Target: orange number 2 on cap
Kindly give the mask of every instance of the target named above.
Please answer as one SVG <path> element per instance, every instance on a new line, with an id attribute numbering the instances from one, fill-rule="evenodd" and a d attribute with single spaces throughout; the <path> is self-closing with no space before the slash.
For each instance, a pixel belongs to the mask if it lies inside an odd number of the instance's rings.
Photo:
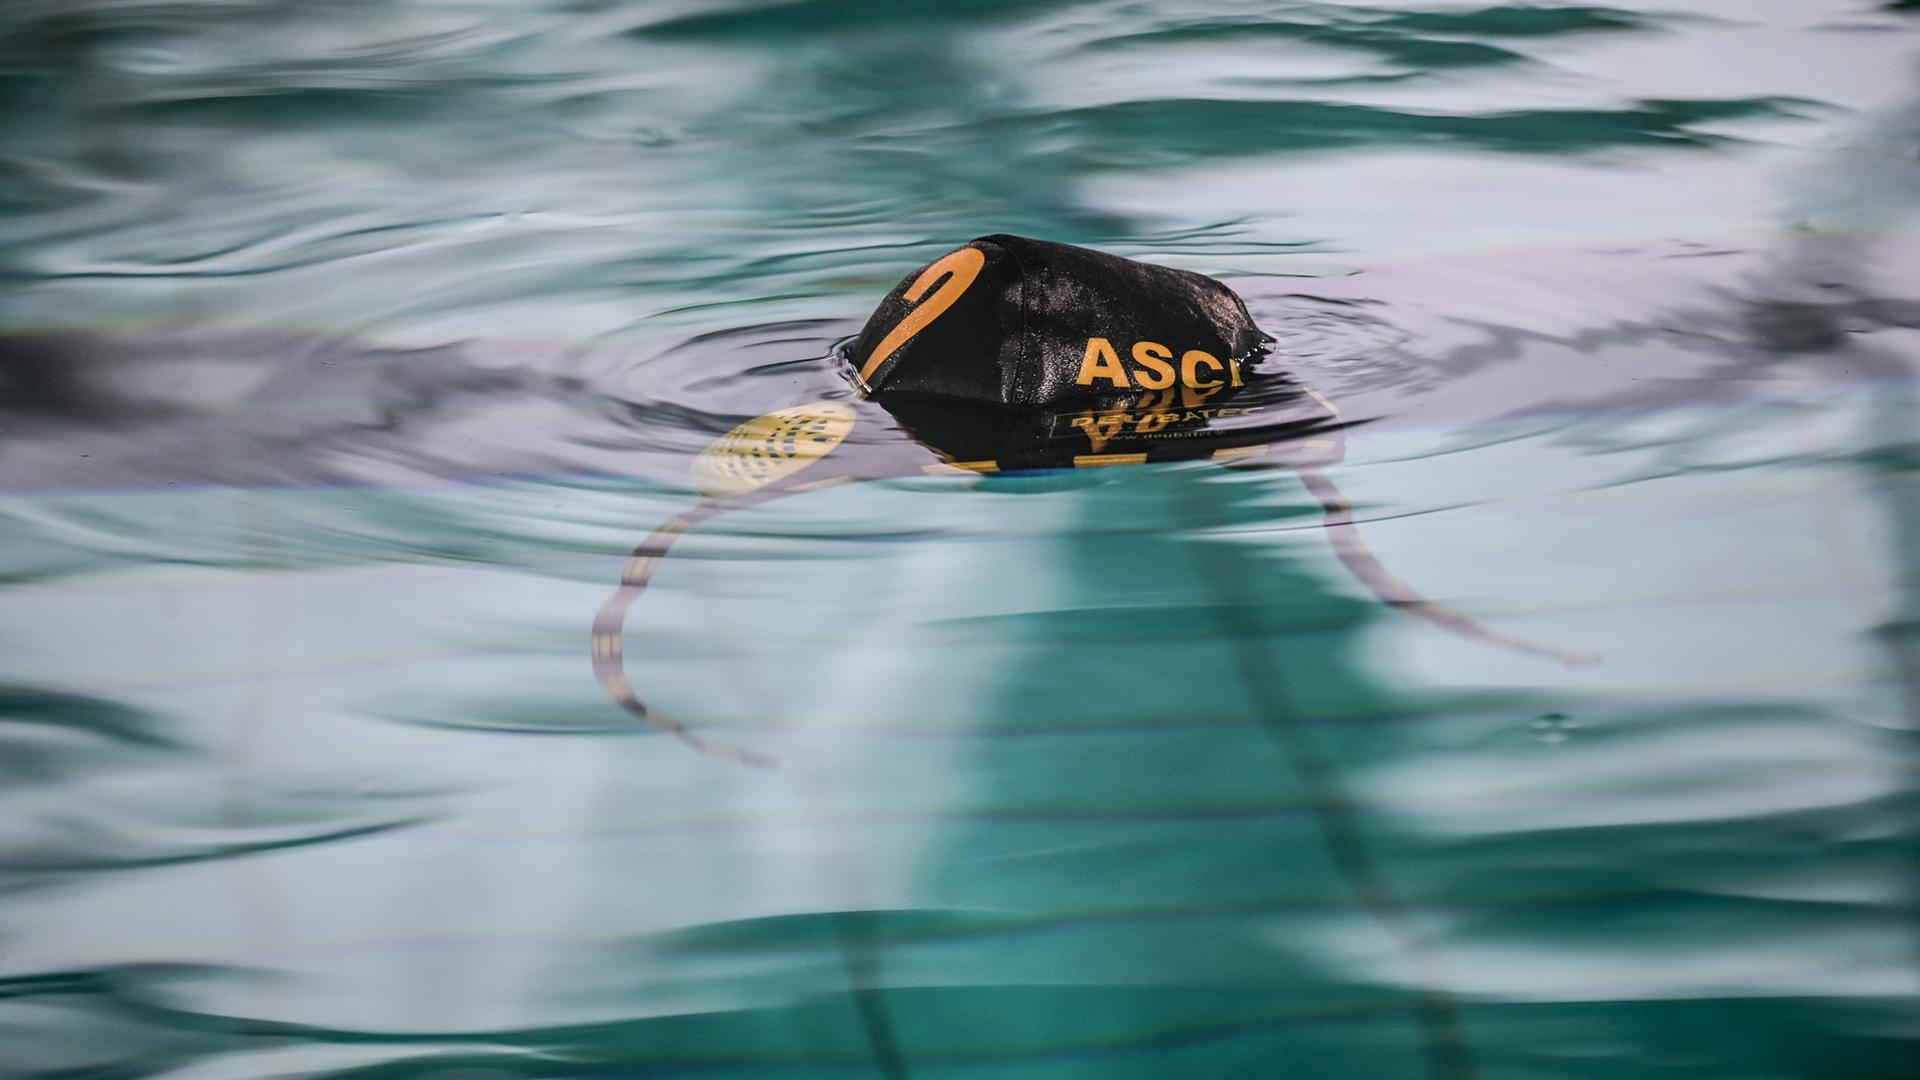
<path id="1" fill-rule="evenodd" d="M 944 283 L 926 302 L 916 307 L 887 334 L 866 360 L 859 373 L 863 380 L 869 379 L 884 360 L 948 309 L 976 278 L 985 261 L 983 253 L 976 247 L 963 247 L 934 262 L 916 278 L 904 294 L 905 300 L 918 303 L 935 282 L 945 277 Z"/>

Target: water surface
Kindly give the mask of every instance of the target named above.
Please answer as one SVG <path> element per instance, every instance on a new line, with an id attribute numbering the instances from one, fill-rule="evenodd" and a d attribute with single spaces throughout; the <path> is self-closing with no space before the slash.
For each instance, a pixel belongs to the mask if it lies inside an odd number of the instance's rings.
<path id="1" fill-rule="evenodd" d="M 16 0 L 0 13 L 0 644 L 0 1071 L 18 1077 L 1456 1077 L 1891 1078 L 1920 1072 L 1920 890 L 1914 774 L 1920 678 L 1914 371 L 1920 352 L 1920 39 L 1910 5 L 1848 0 L 1688 0 L 1635 6 L 1031 3 L 404 3 Z M 706 522 L 682 540 L 626 623 L 627 673 L 650 701 L 699 730 L 778 760 L 770 770 L 703 756 L 615 710 L 592 680 L 587 631 L 638 539 L 692 505 L 691 456 L 743 418 L 850 393 L 823 359 L 900 276 L 967 238 L 1004 230 L 1219 274 L 1245 296 L 1284 364 L 1351 420 L 1337 482 L 1375 555 L 1408 585 L 1500 633 L 1599 659 L 1575 666 L 1495 647 L 1384 606 L 1342 566 L 1311 490 L 1290 471 L 1154 464 L 1031 479 L 920 472 L 792 496 Z M 868 407 L 859 438 L 912 446 Z"/>

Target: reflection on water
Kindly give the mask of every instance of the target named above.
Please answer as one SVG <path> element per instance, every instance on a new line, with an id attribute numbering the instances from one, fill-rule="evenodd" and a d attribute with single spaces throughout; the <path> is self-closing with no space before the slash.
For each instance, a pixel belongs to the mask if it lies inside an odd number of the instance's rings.
<path id="1" fill-rule="evenodd" d="M 1913 745 L 1920 723 L 1913 367 L 1920 336 L 1911 6 L 1837 0 L 1646 7 L 946 4 L 935 17 L 868 3 L 233 4 L 20 1 L 0 13 L 0 266 L 0 641 L 0 1073 L 23 1076 L 732 1076 L 1897 1077 L 1917 1071 L 1920 946 Z M 1301 473 L 1188 461 L 1020 476 L 941 471 L 934 437 L 849 394 L 827 357 L 892 282 L 943 247 L 1004 228 L 1232 276 L 1289 374 L 1343 410 L 1344 461 L 1326 466 L 1382 567 L 1495 632 L 1603 657 L 1575 668 L 1452 634 L 1381 603 L 1349 567 Z M 625 671 L 649 704 L 778 768 L 705 757 L 614 709 L 593 681 L 587 632 L 639 538 L 697 504 L 687 466 L 716 435 L 771 409 L 830 400 L 858 413 L 848 449 L 863 481 L 771 499 L 688 529 L 625 620 Z"/>

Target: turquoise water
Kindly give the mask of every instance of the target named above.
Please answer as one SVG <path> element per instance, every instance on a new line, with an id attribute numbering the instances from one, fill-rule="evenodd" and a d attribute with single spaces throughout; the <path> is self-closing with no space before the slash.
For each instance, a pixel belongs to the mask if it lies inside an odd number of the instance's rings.
<path id="1" fill-rule="evenodd" d="M 0 22 L 0 1074 L 24 1077 L 992 1077 L 1887 1078 L 1920 1075 L 1920 665 L 1914 372 L 1920 356 L 1920 29 L 1910 5 L 1847 0 L 1684 0 L 1633 7 L 1171 3 L 381 2 L 12 0 Z M 1373 554 L 1406 584 L 1495 633 L 1598 659 L 1578 665 L 1521 653 L 1383 605 L 1347 568 L 1301 475 L 1194 464 L 1117 467 L 1033 479 L 949 474 L 866 408 L 857 440 L 897 455 L 889 478 L 794 495 L 704 522 L 682 539 L 626 622 L 626 672 L 650 702 L 697 730 L 777 761 L 763 770 L 702 754 L 619 713 L 593 682 L 587 632 L 639 538 L 695 505 L 687 466 L 717 433 L 774 408 L 849 396 L 824 358 L 902 275 L 967 238 L 1001 230 L 1072 242 L 1222 276 L 1278 341 L 1275 358 L 1346 413 L 1345 462 L 1331 469 Z"/>

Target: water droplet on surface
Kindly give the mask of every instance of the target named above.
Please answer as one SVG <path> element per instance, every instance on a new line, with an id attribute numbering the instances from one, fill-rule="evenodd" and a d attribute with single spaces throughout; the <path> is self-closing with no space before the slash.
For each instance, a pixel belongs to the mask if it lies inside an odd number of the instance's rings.
<path id="1" fill-rule="evenodd" d="M 1562 743 L 1568 740 L 1578 725 L 1564 713 L 1549 713 L 1533 721 L 1532 730 L 1535 736 L 1540 742 L 1551 745 Z"/>

